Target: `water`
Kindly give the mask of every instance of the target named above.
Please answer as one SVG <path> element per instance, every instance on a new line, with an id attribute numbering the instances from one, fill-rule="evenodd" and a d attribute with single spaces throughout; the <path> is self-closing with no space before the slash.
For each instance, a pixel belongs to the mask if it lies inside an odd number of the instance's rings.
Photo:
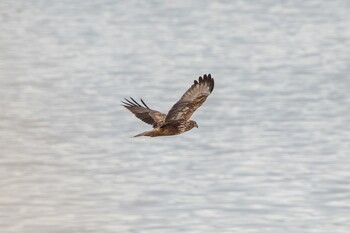
<path id="1" fill-rule="evenodd" d="M 0 38 L 0 138 L 0 230 L 5 233 L 44 232 L 160 232 L 227 232 L 253 233 L 298 232 L 337 233 L 350 231 L 350 142 L 350 80 L 349 76 L 350 66 L 350 6 L 348 1 L 193 1 L 65 1 L 5 1 L 0 2 L 1 33 Z M 199 75 L 210 72 L 217 82 L 213 93 L 193 117 L 200 128 L 175 137 L 153 138 L 130 138 L 136 134 L 150 129 L 119 105 L 124 97 L 144 98 L 150 107 L 166 112 Z"/>

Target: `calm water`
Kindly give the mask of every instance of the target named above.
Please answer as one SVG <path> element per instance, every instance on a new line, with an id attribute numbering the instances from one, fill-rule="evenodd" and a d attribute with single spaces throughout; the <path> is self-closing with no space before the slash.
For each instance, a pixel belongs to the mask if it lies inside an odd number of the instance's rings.
<path id="1" fill-rule="evenodd" d="M 99 232 L 162 233 L 166 232 L 217 233 L 293 233 L 297 232 L 332 233 L 350 233 L 350 24 L 350 6 L 348 0 L 320 1 L 201 1 L 90 1 L 2 0 L 0 4 L 0 110 L 0 231 L 4 233 L 49 232 Z M 213 93 L 193 117 L 200 127 L 180 136 L 160 138 L 130 138 L 135 134 L 149 129 L 148 125 L 141 122 L 120 106 L 120 100 L 126 97 L 144 98 L 150 107 L 166 112 L 199 75 L 210 72 L 217 83 Z"/>

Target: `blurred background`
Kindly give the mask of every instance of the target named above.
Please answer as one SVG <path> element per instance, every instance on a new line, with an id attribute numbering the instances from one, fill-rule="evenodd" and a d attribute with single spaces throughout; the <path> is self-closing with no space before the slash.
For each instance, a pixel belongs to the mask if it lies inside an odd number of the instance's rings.
<path id="1" fill-rule="evenodd" d="M 0 231 L 4 233 L 45 232 L 127 232 L 138 233 L 191 232 L 288 233 L 303 232 L 350 233 L 350 119 L 350 2 L 346 0 L 325 1 L 321 0 L 213 1 L 206 0 L 184 1 L 166 1 L 106 0 L 94 1 L 72 0 L 49 1 L 45 0 L 1 0 L 0 8 Z M 215 80 L 215 90 L 193 117 L 200 127 L 179 136 L 154 138 L 130 138 L 135 134 L 151 129 L 119 104 L 124 97 L 143 98 L 150 107 L 166 113 L 198 76 L 211 72 Z"/>

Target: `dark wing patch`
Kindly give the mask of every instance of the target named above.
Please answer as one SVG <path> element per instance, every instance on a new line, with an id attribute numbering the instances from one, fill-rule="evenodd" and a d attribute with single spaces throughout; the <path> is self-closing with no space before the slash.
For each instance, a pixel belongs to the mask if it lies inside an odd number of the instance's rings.
<path id="1" fill-rule="evenodd" d="M 160 112 L 149 108 L 142 99 L 140 99 L 142 103 L 144 106 L 141 105 L 131 97 L 130 96 L 131 101 L 125 98 L 125 101 L 120 101 L 124 104 L 121 105 L 123 106 L 132 112 L 134 115 L 145 123 L 153 125 L 154 128 L 159 126 L 163 124 L 164 120 L 165 120 L 166 114 Z"/>
<path id="2" fill-rule="evenodd" d="M 193 85 L 185 92 L 178 102 L 174 104 L 167 115 L 165 119 L 164 125 L 168 124 L 172 124 L 178 121 L 188 121 L 194 112 L 202 105 L 213 90 L 214 86 L 214 81 L 210 74 L 207 75 L 205 74 L 202 79 L 201 75 L 198 80 L 199 81 L 195 80 Z"/>

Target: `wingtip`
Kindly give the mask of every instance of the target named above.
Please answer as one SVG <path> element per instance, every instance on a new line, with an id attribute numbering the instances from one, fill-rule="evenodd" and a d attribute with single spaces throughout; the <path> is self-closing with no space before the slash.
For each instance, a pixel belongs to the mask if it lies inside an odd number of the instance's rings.
<path id="1" fill-rule="evenodd" d="M 207 73 L 209 74 L 204 74 L 203 76 L 199 76 L 198 81 L 196 80 L 194 80 L 194 85 L 198 85 L 197 84 L 205 82 L 206 83 L 209 85 L 209 89 L 210 93 L 213 91 L 214 87 L 214 80 L 211 75 L 211 73 Z"/>
<path id="2" fill-rule="evenodd" d="M 121 101 L 121 106 L 125 107 L 126 108 L 130 107 L 128 106 L 130 105 L 126 102 L 122 100 Z M 126 100 L 125 97 L 124 99 Z"/>
<path id="3" fill-rule="evenodd" d="M 127 107 L 125 108 L 132 107 L 142 107 L 134 98 L 130 97 L 129 96 L 130 100 L 126 98 L 123 98 L 125 99 L 120 102 L 122 102 L 122 106 Z M 144 106 L 145 107 L 149 109 L 150 109 L 142 99 L 140 99 L 142 103 Z"/>
<path id="4" fill-rule="evenodd" d="M 150 109 L 142 99 L 140 99 L 142 103 L 146 108 Z"/>
<path id="5" fill-rule="evenodd" d="M 211 76 L 210 72 L 208 76 L 209 77 L 210 83 L 210 92 L 212 92 L 214 88 L 215 85 L 214 80 Z"/>

